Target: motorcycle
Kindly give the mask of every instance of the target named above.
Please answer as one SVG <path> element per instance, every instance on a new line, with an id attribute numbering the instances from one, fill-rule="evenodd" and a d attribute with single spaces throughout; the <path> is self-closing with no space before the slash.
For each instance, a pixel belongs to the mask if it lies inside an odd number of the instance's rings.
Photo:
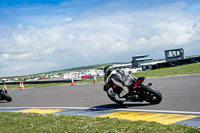
<path id="1" fill-rule="evenodd" d="M 150 103 L 151 104 L 159 104 L 162 100 L 162 95 L 159 90 L 154 87 L 153 87 L 152 83 L 150 83 L 147 85 L 146 85 L 143 83 L 145 78 L 143 77 L 139 77 L 135 82 L 133 85 L 133 89 L 129 89 L 132 90 L 127 94 L 126 98 L 125 96 L 126 101 L 135 102 L 141 102 L 145 101 Z M 112 96 L 110 92 L 108 92 L 109 88 L 108 87 L 104 87 L 104 91 L 106 91 L 107 95 L 111 100 L 120 105 L 124 103 L 124 101 L 119 101 L 115 99 L 113 95 Z M 121 94 L 122 88 L 114 84 L 112 84 L 113 92 L 118 94 L 119 96 L 120 92 Z"/>
<path id="2" fill-rule="evenodd" d="M 7 89 L 4 89 L 0 88 L 0 100 L 6 100 L 7 102 L 11 102 L 12 101 L 12 97 L 7 93 Z"/>

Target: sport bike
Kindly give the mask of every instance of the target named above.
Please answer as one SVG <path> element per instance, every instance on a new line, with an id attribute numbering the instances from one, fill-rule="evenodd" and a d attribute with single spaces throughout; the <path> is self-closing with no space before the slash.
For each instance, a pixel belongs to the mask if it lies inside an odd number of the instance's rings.
<path id="1" fill-rule="evenodd" d="M 7 102 L 11 102 L 12 101 L 12 97 L 7 93 L 7 89 L 4 89 L 0 88 L 0 100 L 6 100 Z"/>
<path id="2" fill-rule="evenodd" d="M 162 100 L 162 95 L 159 90 L 155 88 L 152 84 L 153 83 L 150 83 L 146 85 L 143 83 L 145 78 L 143 77 L 139 77 L 135 82 L 132 89 L 129 88 L 130 92 L 126 95 L 126 101 L 135 102 L 141 102 L 145 101 L 150 103 L 153 104 L 159 104 Z M 118 104 L 122 104 L 125 102 L 123 101 L 119 101 L 115 99 L 111 92 L 108 92 L 109 88 L 108 87 L 104 87 L 104 91 L 106 91 L 107 95 L 110 99 Z M 115 84 L 112 84 L 111 87 L 113 88 L 113 92 L 118 94 L 118 96 L 121 92 L 122 90 L 123 89 Z"/>

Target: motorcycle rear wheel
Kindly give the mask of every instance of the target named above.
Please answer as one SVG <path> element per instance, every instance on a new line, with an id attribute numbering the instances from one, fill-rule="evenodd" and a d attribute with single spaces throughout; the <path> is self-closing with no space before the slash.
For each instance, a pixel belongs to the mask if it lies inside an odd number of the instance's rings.
<path id="1" fill-rule="evenodd" d="M 147 85 L 142 87 L 143 90 L 144 100 L 152 104 L 159 104 L 162 100 L 162 95 L 159 90 L 158 90 L 152 86 Z"/>

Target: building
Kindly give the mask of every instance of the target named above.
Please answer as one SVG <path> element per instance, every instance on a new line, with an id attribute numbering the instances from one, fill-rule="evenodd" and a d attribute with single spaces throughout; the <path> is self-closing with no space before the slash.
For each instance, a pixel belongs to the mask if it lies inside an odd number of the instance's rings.
<path id="1" fill-rule="evenodd" d="M 165 55 L 165 60 L 157 61 L 152 61 L 152 58 L 149 58 L 147 54 L 141 55 L 137 55 L 132 57 L 132 59 L 131 63 L 125 64 L 117 64 L 113 65 L 114 68 L 118 68 L 122 69 L 127 68 L 133 69 L 142 68 L 142 71 L 151 70 L 160 68 L 164 68 L 168 67 L 181 65 L 185 64 L 189 64 L 197 62 L 200 62 L 200 56 L 198 57 L 189 58 L 185 59 L 184 54 L 184 49 L 182 48 L 178 48 L 180 49 L 174 49 L 166 50 L 164 51 Z M 104 67 L 100 68 L 103 69 Z"/>
<path id="2" fill-rule="evenodd" d="M 200 62 L 200 56 L 196 57 L 190 57 L 185 59 L 184 55 L 184 51 L 183 48 L 181 48 L 177 49 L 165 50 L 165 56 L 166 62 L 162 63 L 158 63 L 158 68 L 174 67 L 176 66 L 189 64 L 194 63 Z"/>
<path id="3" fill-rule="evenodd" d="M 167 64 L 169 68 L 169 64 L 172 64 L 172 62 L 183 60 L 184 60 L 184 52 L 183 48 L 178 48 L 180 49 L 174 49 L 166 50 L 164 51 L 165 55 L 165 60 L 160 61 L 156 61 L 148 63 L 143 63 L 142 62 L 141 67 L 143 71 L 148 70 L 156 69 L 166 67 Z"/>
<path id="4" fill-rule="evenodd" d="M 151 70 L 159 68 L 158 67 L 159 62 L 160 63 L 164 63 L 167 61 L 164 60 L 162 61 L 155 61 L 148 63 L 143 63 L 142 62 L 141 67 L 143 71 L 147 70 Z"/>
<path id="5" fill-rule="evenodd" d="M 141 64 L 146 63 L 151 63 L 152 62 L 152 58 L 148 58 L 149 55 L 145 55 L 147 54 L 143 55 L 137 55 L 132 57 L 132 68 L 142 68 Z"/>
<path id="6" fill-rule="evenodd" d="M 132 66 L 132 64 L 130 63 L 126 64 L 115 64 L 114 63 L 113 68 L 117 68 L 121 69 L 126 68 L 131 68 Z"/>
<path id="7" fill-rule="evenodd" d="M 143 71 L 148 70 L 156 69 L 161 68 L 174 67 L 176 66 L 188 64 L 200 62 L 200 55 L 199 57 L 195 57 L 187 58 L 185 60 L 184 53 L 184 49 L 182 48 L 178 48 L 180 49 L 174 49 L 166 50 L 164 51 L 165 55 L 165 60 L 152 62 L 148 63 L 144 63 L 140 64 L 142 68 Z"/>
<path id="8" fill-rule="evenodd" d="M 165 56 L 166 62 L 170 62 L 174 61 L 183 60 L 184 58 L 184 52 L 183 48 L 181 48 L 177 49 L 165 50 Z"/>

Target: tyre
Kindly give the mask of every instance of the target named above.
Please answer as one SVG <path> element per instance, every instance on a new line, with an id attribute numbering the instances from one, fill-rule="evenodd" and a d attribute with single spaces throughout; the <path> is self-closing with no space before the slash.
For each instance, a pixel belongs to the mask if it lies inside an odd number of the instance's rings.
<path id="1" fill-rule="evenodd" d="M 7 102 L 11 102 L 12 101 L 12 97 L 8 94 L 4 93 L 3 92 L 1 98 L 2 96 L 2 100 L 6 100 Z"/>
<path id="2" fill-rule="evenodd" d="M 162 100 L 162 95 L 159 90 L 158 90 L 152 86 L 147 85 L 142 87 L 143 92 L 142 96 L 143 95 L 144 100 L 152 104 L 159 104 Z"/>

